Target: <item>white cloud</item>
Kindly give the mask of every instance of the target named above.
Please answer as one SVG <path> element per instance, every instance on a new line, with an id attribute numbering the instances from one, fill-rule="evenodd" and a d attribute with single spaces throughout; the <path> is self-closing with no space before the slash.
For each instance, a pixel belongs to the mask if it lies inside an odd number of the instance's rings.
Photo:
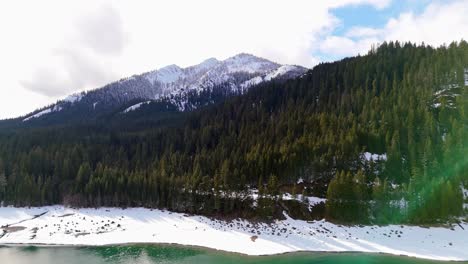
<path id="1" fill-rule="evenodd" d="M 114 55 L 123 52 L 124 47 L 127 43 L 126 34 L 123 29 L 123 22 L 118 11 L 110 5 L 106 5 L 100 7 L 87 16 L 85 16 L 77 22 L 77 26 L 78 32 L 77 36 L 82 42 L 84 46 L 88 46 L 93 49 L 96 53 Z"/>
<path id="2" fill-rule="evenodd" d="M 374 37 L 381 33 L 381 30 L 380 30 L 373 28 L 357 26 L 352 28 L 346 32 L 345 36 L 349 38 L 359 38 L 370 37 Z"/>
<path id="3" fill-rule="evenodd" d="M 326 37 L 319 47 L 321 52 L 323 53 L 341 57 L 354 55 L 361 54 L 366 54 L 370 47 L 378 42 L 378 39 L 374 38 L 368 38 L 360 39 L 359 41 L 355 41 L 351 39 L 346 37 L 336 36 L 330 36 Z"/>
<path id="4" fill-rule="evenodd" d="M 329 3 L 334 7 L 339 7 L 347 5 L 361 5 L 366 4 L 371 5 L 378 9 L 383 9 L 387 7 L 391 4 L 392 0 L 330 0 Z"/>
<path id="5" fill-rule="evenodd" d="M 52 52 L 47 64 L 41 65 L 29 75 L 21 78 L 19 83 L 26 89 L 36 93 L 54 98 L 63 96 L 82 89 L 85 87 L 92 87 L 96 84 L 105 83 L 114 80 L 119 79 L 119 75 L 113 72 L 113 68 L 102 62 L 103 58 L 90 51 L 83 48 L 72 49 L 63 47 Z"/>
<path id="6" fill-rule="evenodd" d="M 455 40 L 468 39 L 468 0 L 461 0 L 448 3 L 444 2 L 436 2 L 429 5 L 421 15 L 416 15 L 412 13 L 405 13 L 396 18 L 389 21 L 384 29 L 381 37 L 387 40 L 397 39 L 403 41 L 410 41 L 419 43 L 424 42 L 428 44 L 437 46 L 445 43 L 447 44 Z"/>
<path id="7" fill-rule="evenodd" d="M 341 56 L 365 53 L 372 44 L 389 38 L 438 44 L 466 36 L 468 26 L 465 15 L 468 1 L 459 1 L 455 4 L 433 4 L 422 15 L 404 14 L 392 20 L 382 29 L 355 28 L 343 36 L 333 36 L 332 32 L 341 22 L 332 14 L 331 9 L 348 5 L 370 5 L 377 9 L 383 10 L 391 4 L 392 0 L 254 0 L 221 1 L 217 0 L 128 1 L 120 0 L 53 0 L 33 1 L 19 0 L 0 2 L 0 31 L 2 35 L 0 54 L 0 70 L 3 74 L 0 90 L 0 118 L 17 116 L 52 102 L 72 92 L 99 87 L 114 80 L 174 63 L 183 66 L 195 64 L 209 57 L 226 58 L 240 52 L 249 52 L 281 63 L 300 64 L 311 67 L 319 62 L 318 52 Z"/>
<path id="8" fill-rule="evenodd" d="M 99 87 L 114 80 L 174 63 L 185 66 L 197 63 L 209 57 L 225 58 L 240 52 L 248 52 L 283 63 L 301 64 L 307 66 L 315 65 L 319 60 L 311 54 L 324 34 L 328 34 L 340 23 L 330 12 L 331 8 L 347 5 L 368 4 L 380 9 L 386 7 L 391 0 L 323 0 L 319 1 L 301 0 L 292 1 L 282 0 L 242 0 L 230 1 L 208 0 L 139 1 L 109 0 L 52 0 L 34 1 L 19 0 L 0 2 L 0 31 L 2 35 L 0 70 L 3 74 L 3 85 L 0 89 L 0 118 L 16 116 L 50 103 L 72 92 Z"/>

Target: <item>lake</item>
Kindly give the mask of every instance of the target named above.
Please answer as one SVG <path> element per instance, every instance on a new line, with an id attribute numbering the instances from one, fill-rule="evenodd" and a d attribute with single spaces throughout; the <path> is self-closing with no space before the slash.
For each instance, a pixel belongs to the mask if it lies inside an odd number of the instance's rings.
<path id="1" fill-rule="evenodd" d="M 369 264 L 375 263 L 384 264 L 409 264 L 438 263 L 446 263 L 448 262 L 431 261 L 405 257 L 376 254 L 352 253 L 295 253 L 272 256 L 247 256 L 205 249 L 187 247 L 163 245 L 123 245 L 119 246 L 85 247 L 38 247 L 34 246 L 16 247 L 0 247 L 0 264 L 27 264 L 31 263 L 38 264 L 102 264 L 106 263 L 129 264 L 143 264 L 160 263 L 171 264 L 198 263 L 209 264 L 214 263 L 219 264 L 232 263 L 240 264 L 244 263 L 251 264 L 291 264 L 312 264 L 316 263 L 325 264 L 346 264 L 344 263 Z"/>

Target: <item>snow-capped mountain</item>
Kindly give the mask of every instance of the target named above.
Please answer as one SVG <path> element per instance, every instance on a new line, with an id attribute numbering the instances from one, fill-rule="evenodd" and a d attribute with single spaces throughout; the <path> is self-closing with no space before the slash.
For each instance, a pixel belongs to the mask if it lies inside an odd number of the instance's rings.
<path id="1" fill-rule="evenodd" d="M 123 113 L 138 110 L 140 106 L 153 102 L 165 102 L 173 105 L 180 111 L 187 111 L 195 109 L 200 106 L 214 102 L 214 99 L 206 98 L 216 94 L 218 98 L 245 92 L 251 87 L 265 81 L 282 80 L 298 77 L 307 71 L 305 67 L 290 65 L 283 65 L 248 54 L 242 53 L 222 61 L 212 58 L 206 60 L 199 64 L 184 68 L 175 65 L 171 65 L 149 72 L 123 79 L 95 90 L 71 95 L 51 106 L 34 112 L 24 117 L 23 122 L 37 119 L 62 112 L 75 112 L 79 109 L 91 115 L 105 111 L 109 112 L 121 108 Z"/>

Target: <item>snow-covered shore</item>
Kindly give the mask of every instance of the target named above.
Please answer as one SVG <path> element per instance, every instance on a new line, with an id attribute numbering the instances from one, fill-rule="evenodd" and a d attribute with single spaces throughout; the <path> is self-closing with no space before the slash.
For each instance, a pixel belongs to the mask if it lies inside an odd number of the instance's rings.
<path id="1" fill-rule="evenodd" d="M 199 216 L 191 216 L 167 211 L 138 208 L 123 209 L 111 208 L 89 209 L 72 209 L 61 206 L 25 208 L 0 207 L 0 244 L 44 244 L 67 245 L 99 245 L 133 243 L 172 243 L 205 247 L 252 255 L 261 255 L 300 251 L 327 251 L 340 252 L 345 251 L 376 252 L 410 256 L 429 259 L 446 260 L 468 260 L 468 224 L 455 225 L 451 228 L 433 227 L 429 228 L 409 226 L 342 226 L 323 221 L 306 222 L 289 218 L 270 224 L 256 224 L 241 220 L 226 222 Z"/>

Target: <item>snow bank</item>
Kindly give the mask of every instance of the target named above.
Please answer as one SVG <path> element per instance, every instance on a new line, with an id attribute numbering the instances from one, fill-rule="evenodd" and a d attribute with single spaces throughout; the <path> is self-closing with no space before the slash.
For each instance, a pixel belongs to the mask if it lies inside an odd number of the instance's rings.
<path id="1" fill-rule="evenodd" d="M 297 251 L 346 251 L 379 252 L 423 258 L 443 260 L 468 260 L 468 224 L 456 225 L 452 229 L 437 227 L 426 228 L 411 226 L 356 226 L 350 227 L 333 224 L 325 221 L 307 222 L 288 218 L 282 221 L 277 221 L 269 225 L 261 223 L 252 223 L 242 220 L 227 222 L 219 221 L 200 216 L 192 216 L 164 211 L 139 208 L 123 209 L 110 208 L 92 209 L 71 209 L 60 206 L 36 208 L 0 208 L 0 226 L 10 225 L 9 232 L 0 233 L 0 244 L 24 243 L 33 244 L 97 245 L 127 243 L 173 243 L 200 246 L 252 255 L 273 254 Z M 33 217 L 45 213 L 37 218 Z M 257 236 L 256 240 L 250 237 Z"/>

